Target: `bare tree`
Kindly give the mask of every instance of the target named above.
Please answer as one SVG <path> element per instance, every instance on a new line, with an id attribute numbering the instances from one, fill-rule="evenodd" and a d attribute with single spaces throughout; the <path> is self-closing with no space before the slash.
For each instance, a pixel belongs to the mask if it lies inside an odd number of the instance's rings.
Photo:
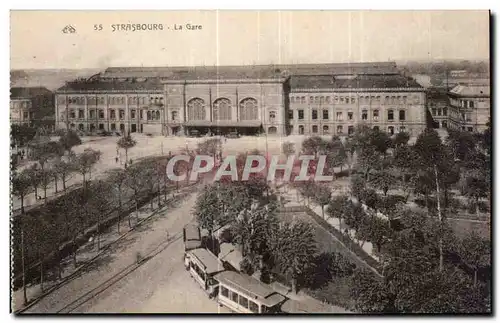
<path id="1" fill-rule="evenodd" d="M 121 149 L 124 149 L 125 151 L 125 168 L 127 167 L 128 157 L 128 150 L 134 147 L 137 143 L 131 136 L 130 134 L 120 138 L 117 142 L 117 146 Z"/>
<path id="2" fill-rule="evenodd" d="M 21 203 L 21 212 L 23 215 L 24 211 L 24 201 L 25 197 L 30 191 L 32 187 L 29 171 L 30 170 L 24 170 L 23 172 L 17 173 L 14 176 L 12 180 L 12 193 L 20 199 Z"/>
<path id="3" fill-rule="evenodd" d="M 123 191 L 125 187 L 125 183 L 127 179 L 127 175 L 123 169 L 116 168 L 118 169 L 112 169 L 107 172 L 108 177 L 107 177 L 110 183 L 115 190 L 117 194 L 119 207 L 118 208 L 118 213 L 117 230 L 120 234 L 120 227 L 122 208 L 122 197 Z M 131 227 L 130 218 L 128 216 L 128 222 L 129 228 Z"/>

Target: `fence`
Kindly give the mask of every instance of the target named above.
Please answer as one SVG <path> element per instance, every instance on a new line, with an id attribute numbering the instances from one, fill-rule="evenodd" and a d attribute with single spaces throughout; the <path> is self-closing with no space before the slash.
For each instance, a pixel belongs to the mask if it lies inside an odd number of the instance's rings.
<path id="1" fill-rule="evenodd" d="M 314 221 L 318 225 L 330 233 L 346 247 L 358 257 L 362 260 L 370 267 L 376 271 L 377 273 L 381 273 L 382 268 L 381 264 L 364 251 L 359 245 L 346 236 L 309 208 L 305 206 L 286 206 L 288 207 L 283 207 L 278 210 L 280 212 L 288 212 L 292 213 L 297 212 L 302 212 L 308 214 Z"/>
<path id="2" fill-rule="evenodd" d="M 76 250 L 89 240 L 90 237 L 95 235 L 98 232 L 102 232 L 107 229 L 116 224 L 118 219 L 135 212 L 136 206 L 134 198 L 122 204 L 121 213 L 118 206 L 113 208 L 102 217 L 103 219 L 97 224 L 92 225 L 74 239 L 70 239 L 62 243 L 57 250 L 44 257 L 43 262 L 44 271 L 46 272 L 51 270 L 58 266 L 61 260 L 71 255 Z M 25 267 L 26 283 L 34 281 L 40 277 L 40 261 L 37 261 Z M 166 193 L 163 189 L 158 192 L 148 193 L 144 194 L 139 197 L 137 207 L 140 208 L 149 203 L 160 195 Z M 12 287 L 16 289 L 22 286 L 22 273 L 18 273 L 19 269 L 12 280 Z M 187 184 L 186 185 L 188 187 L 196 185 L 197 183 Z M 15 270 L 13 266 L 11 270 Z"/>

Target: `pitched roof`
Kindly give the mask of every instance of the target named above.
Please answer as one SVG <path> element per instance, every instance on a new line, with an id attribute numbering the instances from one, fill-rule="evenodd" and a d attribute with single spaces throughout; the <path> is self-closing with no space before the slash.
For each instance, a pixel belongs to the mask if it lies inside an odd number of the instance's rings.
<path id="1" fill-rule="evenodd" d="M 198 248 L 200 249 L 195 249 L 190 251 L 191 254 L 195 256 L 204 266 L 204 268 L 203 268 L 207 274 L 210 274 L 218 272 L 224 270 L 223 264 L 222 263 L 214 254 L 203 248 Z"/>
<path id="2" fill-rule="evenodd" d="M 347 63 L 325 64 L 281 64 L 259 65 L 229 66 L 164 67 L 111 67 L 105 70 L 101 77 L 108 78 L 139 77 L 159 77 L 171 80 L 193 80 L 216 79 L 271 79 L 278 78 L 292 74 L 312 75 L 323 74 L 395 74 L 399 73 L 395 62 L 372 62 L 368 63 Z"/>
<path id="3" fill-rule="evenodd" d="M 42 95 L 49 95 L 53 93 L 45 87 L 11 87 L 10 92 L 10 99 L 31 98 Z"/>
<path id="4" fill-rule="evenodd" d="M 98 79 L 86 81 L 82 81 L 68 82 L 57 90 L 57 92 L 83 92 L 104 91 L 108 91 L 112 90 L 117 91 L 131 92 L 138 91 L 149 91 L 153 90 L 162 91 L 163 87 L 159 79 L 151 78 L 153 79 L 147 79 L 140 81 L 130 79 L 128 80 Z"/>
<path id="5" fill-rule="evenodd" d="M 184 227 L 185 233 L 185 239 L 189 241 L 190 240 L 201 240 L 200 230 L 199 227 L 193 224 L 189 224 Z"/>
<path id="6" fill-rule="evenodd" d="M 490 97 L 490 85 L 488 84 L 459 84 L 454 87 L 449 93 L 453 95 L 456 95 L 464 97 Z"/>
<path id="7" fill-rule="evenodd" d="M 232 271 L 224 271 L 214 276 L 214 278 L 221 283 L 230 287 L 248 296 L 249 300 L 257 300 L 269 307 L 276 305 L 285 299 L 285 297 L 277 293 L 269 286 L 250 276 Z"/>
<path id="8" fill-rule="evenodd" d="M 236 248 L 236 246 L 230 243 L 222 243 L 220 246 L 220 251 L 219 256 L 222 262 L 223 261 L 229 263 L 232 267 L 239 271 L 240 269 L 240 263 L 243 259 L 242 253 Z"/>
<path id="9" fill-rule="evenodd" d="M 342 89 L 353 88 L 423 88 L 420 84 L 413 79 L 399 74 L 377 74 L 379 75 L 363 74 L 358 75 L 354 74 L 348 77 L 337 75 L 318 75 L 314 76 L 304 75 L 291 75 L 290 85 L 292 90 L 309 89 L 338 88 Z"/>

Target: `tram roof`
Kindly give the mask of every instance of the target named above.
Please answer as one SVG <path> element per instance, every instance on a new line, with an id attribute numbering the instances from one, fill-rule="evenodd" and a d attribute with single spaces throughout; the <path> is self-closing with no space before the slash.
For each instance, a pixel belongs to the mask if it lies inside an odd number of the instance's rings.
<path id="1" fill-rule="evenodd" d="M 237 291 L 242 294 L 247 296 L 249 300 L 255 300 L 268 307 L 274 306 L 285 300 L 284 296 L 276 292 L 269 286 L 250 276 L 231 271 L 224 271 L 214 276 L 215 279 L 221 283 Z"/>
<path id="2" fill-rule="evenodd" d="M 199 227 L 193 224 L 189 224 L 184 227 L 185 231 L 186 237 L 185 237 L 187 241 L 192 240 L 201 240 L 201 237 Z"/>
<path id="3" fill-rule="evenodd" d="M 210 274 L 218 272 L 225 269 L 224 268 L 222 262 L 212 253 L 210 252 L 206 249 L 202 248 L 198 248 L 198 249 L 191 250 L 190 253 L 196 257 L 204 266 L 203 270 L 208 274 Z"/>

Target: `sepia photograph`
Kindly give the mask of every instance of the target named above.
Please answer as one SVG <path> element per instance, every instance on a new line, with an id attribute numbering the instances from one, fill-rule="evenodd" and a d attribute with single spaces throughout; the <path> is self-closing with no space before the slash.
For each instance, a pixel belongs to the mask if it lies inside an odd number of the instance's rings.
<path id="1" fill-rule="evenodd" d="M 492 15 L 489 10 L 127 10 L 10 10 L 10 310 L 16 317 L 31 314 L 184 314 L 343 315 L 449 314 L 492 315 L 492 155 L 490 46 Z"/>

